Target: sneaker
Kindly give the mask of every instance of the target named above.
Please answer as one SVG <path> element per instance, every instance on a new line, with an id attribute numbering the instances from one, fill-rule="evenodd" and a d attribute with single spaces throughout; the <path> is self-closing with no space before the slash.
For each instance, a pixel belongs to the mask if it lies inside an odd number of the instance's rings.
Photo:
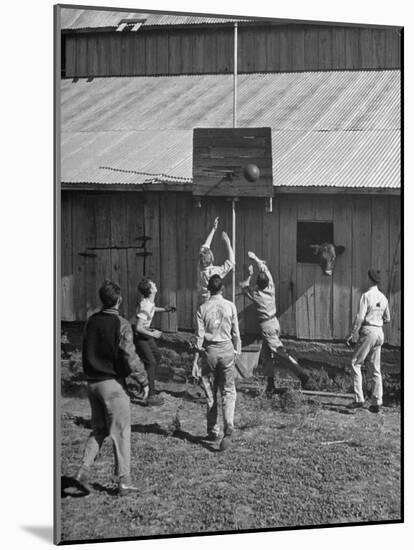
<path id="1" fill-rule="evenodd" d="M 369 407 L 369 411 L 373 413 L 379 413 L 380 411 L 380 406 L 378 405 L 372 405 Z"/>
<path id="2" fill-rule="evenodd" d="M 88 494 L 92 492 L 92 489 L 88 481 L 88 473 L 82 468 L 81 467 L 75 476 L 74 479 L 78 487 L 82 490 Z"/>
<path id="3" fill-rule="evenodd" d="M 363 402 L 354 402 L 348 405 L 347 406 L 348 409 L 356 409 L 363 408 L 364 404 Z"/>
<path id="4" fill-rule="evenodd" d="M 132 493 L 136 493 L 140 491 L 141 490 L 137 487 L 132 485 L 132 484 L 122 481 L 120 481 L 118 485 L 118 493 L 120 497 L 126 496 Z"/>
<path id="5" fill-rule="evenodd" d="M 154 394 L 150 394 L 152 395 L 149 395 L 146 401 L 147 405 L 150 406 L 160 406 L 164 404 L 164 399 L 161 397 Z"/>

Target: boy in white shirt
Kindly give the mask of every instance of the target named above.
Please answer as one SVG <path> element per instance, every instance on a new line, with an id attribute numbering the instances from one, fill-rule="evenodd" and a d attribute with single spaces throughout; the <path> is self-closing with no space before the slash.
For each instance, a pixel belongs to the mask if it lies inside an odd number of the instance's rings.
<path id="1" fill-rule="evenodd" d="M 358 341 L 351 362 L 354 374 L 354 383 L 355 401 L 348 408 L 362 408 L 364 404 L 361 369 L 366 359 L 369 361 L 372 371 L 373 389 L 371 399 L 372 403 L 369 408 L 370 412 L 378 413 L 382 404 L 383 393 L 380 358 L 381 354 L 381 348 L 384 342 L 383 323 L 390 323 L 390 315 L 388 301 L 384 294 L 377 289 L 381 279 L 380 271 L 372 269 L 368 270 L 369 288 L 361 297 L 358 312 L 354 320 L 350 334 L 346 340 L 347 345 L 359 334 Z"/>

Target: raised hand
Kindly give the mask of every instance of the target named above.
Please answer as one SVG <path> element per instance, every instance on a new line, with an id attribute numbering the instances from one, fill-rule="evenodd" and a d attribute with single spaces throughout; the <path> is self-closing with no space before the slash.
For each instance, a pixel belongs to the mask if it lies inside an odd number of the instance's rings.
<path id="1" fill-rule="evenodd" d="M 255 259 L 257 258 L 255 253 L 251 251 L 248 251 L 248 257 L 253 260 L 257 260 Z"/>
<path id="2" fill-rule="evenodd" d="M 219 218 L 220 217 L 216 217 L 213 224 L 213 229 L 216 230 L 218 228 Z"/>

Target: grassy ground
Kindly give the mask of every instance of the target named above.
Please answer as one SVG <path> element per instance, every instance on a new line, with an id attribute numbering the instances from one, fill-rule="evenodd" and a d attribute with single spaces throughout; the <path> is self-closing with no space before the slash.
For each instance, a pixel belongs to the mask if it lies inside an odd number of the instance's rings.
<path id="1" fill-rule="evenodd" d="M 163 407 L 145 408 L 132 403 L 132 461 L 134 481 L 142 488 L 142 493 L 122 498 L 115 495 L 113 477 L 113 456 L 110 442 L 106 441 L 93 469 L 92 481 L 95 492 L 85 498 L 70 486 L 70 477 L 78 468 L 89 429 L 90 408 L 84 397 L 62 397 L 62 539 L 73 540 L 266 528 L 400 519 L 400 411 L 398 407 L 385 407 L 380 414 L 373 414 L 364 409 L 350 414 L 345 407 L 347 401 L 323 398 L 306 399 L 292 393 L 289 399 L 267 399 L 253 389 L 239 389 L 236 410 L 236 429 L 231 448 L 223 453 L 217 451 L 218 444 L 205 442 L 205 403 L 196 386 L 186 386 L 182 381 L 158 382 L 165 398 Z M 177 411 L 181 428 L 175 432 Z"/>

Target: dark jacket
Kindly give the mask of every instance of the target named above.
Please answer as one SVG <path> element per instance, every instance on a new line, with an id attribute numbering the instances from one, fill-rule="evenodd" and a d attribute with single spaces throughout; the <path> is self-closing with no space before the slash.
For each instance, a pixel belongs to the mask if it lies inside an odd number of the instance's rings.
<path id="1" fill-rule="evenodd" d="M 117 309 L 111 308 L 99 312 L 91 316 L 86 323 L 84 334 L 82 356 L 84 373 L 88 381 L 99 381 L 118 378 L 124 378 L 133 372 L 136 373 L 136 378 L 141 385 L 147 385 L 148 381 L 146 371 L 135 350 L 132 328 L 128 321 L 120 316 Z"/>

